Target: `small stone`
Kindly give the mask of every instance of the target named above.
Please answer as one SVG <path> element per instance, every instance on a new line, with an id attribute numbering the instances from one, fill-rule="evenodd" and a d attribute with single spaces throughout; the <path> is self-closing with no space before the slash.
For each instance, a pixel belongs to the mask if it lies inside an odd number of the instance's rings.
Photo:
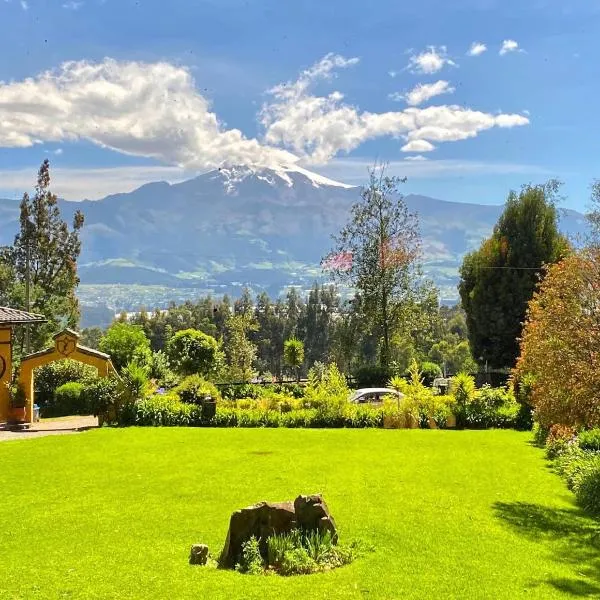
<path id="1" fill-rule="evenodd" d="M 208 546 L 204 544 L 194 544 L 191 548 L 189 563 L 193 565 L 206 565 L 208 560 L 209 550 Z"/>

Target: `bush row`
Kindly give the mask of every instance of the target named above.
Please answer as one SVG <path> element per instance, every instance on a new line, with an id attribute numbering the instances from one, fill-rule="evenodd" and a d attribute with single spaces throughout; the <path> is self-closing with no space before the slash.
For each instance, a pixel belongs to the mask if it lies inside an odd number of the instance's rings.
<path id="1" fill-rule="evenodd" d="M 577 432 L 570 427 L 559 425 L 553 425 L 548 432 L 546 440 L 546 456 L 553 460 L 557 471 L 565 479 L 569 489 L 573 491 L 580 506 L 593 515 L 600 517 L 600 429 Z"/>

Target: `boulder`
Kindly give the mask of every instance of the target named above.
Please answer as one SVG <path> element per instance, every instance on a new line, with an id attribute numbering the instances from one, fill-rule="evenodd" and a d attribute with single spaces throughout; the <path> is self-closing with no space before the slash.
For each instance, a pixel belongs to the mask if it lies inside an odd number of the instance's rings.
<path id="1" fill-rule="evenodd" d="M 301 496 L 297 497 L 294 503 L 294 509 L 298 528 L 305 532 L 318 531 L 322 534 L 328 530 L 331 534 L 333 542 L 337 543 L 338 539 L 337 528 L 326 504 L 321 495 Z"/>
<path id="2" fill-rule="evenodd" d="M 219 560 L 220 566 L 226 568 L 234 568 L 236 564 L 240 562 L 243 544 L 254 536 L 259 542 L 260 550 L 263 557 L 267 556 L 267 540 L 271 535 L 287 533 L 298 527 L 293 502 L 274 503 L 261 502 L 239 510 L 233 513 L 230 519 L 230 523 L 225 545 Z"/>
<path id="3" fill-rule="evenodd" d="M 191 547 L 189 563 L 193 565 L 206 565 L 208 559 L 209 553 L 209 549 L 207 545 L 201 544 L 195 544 Z"/>

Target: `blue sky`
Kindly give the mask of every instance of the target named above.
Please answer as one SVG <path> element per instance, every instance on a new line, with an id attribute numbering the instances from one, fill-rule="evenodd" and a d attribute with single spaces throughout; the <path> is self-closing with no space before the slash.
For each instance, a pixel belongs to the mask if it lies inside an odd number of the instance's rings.
<path id="1" fill-rule="evenodd" d="M 33 178 L 41 159 L 51 157 L 56 193 L 69 198 L 98 197 L 156 179 L 177 180 L 229 161 L 262 164 L 297 161 L 305 167 L 351 184 L 364 182 L 367 166 L 377 160 L 389 162 L 392 173 L 409 176 L 403 191 L 468 202 L 501 203 L 510 188 L 556 176 L 565 182 L 565 206 L 584 210 L 591 180 L 600 176 L 600 116 L 597 112 L 600 0 L 533 0 L 525 2 L 486 0 L 423 0 L 413 3 L 393 1 L 303 1 L 297 2 L 220 0 L 159 2 L 154 0 L 0 0 L 0 194 L 18 197 Z M 468 51 L 475 42 L 485 45 L 472 55 Z"/>

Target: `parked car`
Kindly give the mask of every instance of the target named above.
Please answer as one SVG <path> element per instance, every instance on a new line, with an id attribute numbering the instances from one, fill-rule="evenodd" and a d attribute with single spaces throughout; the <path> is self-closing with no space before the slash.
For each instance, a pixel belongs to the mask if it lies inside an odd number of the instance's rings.
<path id="1" fill-rule="evenodd" d="M 391 395 L 399 400 L 404 397 L 404 394 L 392 388 L 364 388 L 356 390 L 350 397 L 349 402 L 357 404 L 363 404 L 367 403 L 372 404 L 381 404 L 385 396 Z"/>

